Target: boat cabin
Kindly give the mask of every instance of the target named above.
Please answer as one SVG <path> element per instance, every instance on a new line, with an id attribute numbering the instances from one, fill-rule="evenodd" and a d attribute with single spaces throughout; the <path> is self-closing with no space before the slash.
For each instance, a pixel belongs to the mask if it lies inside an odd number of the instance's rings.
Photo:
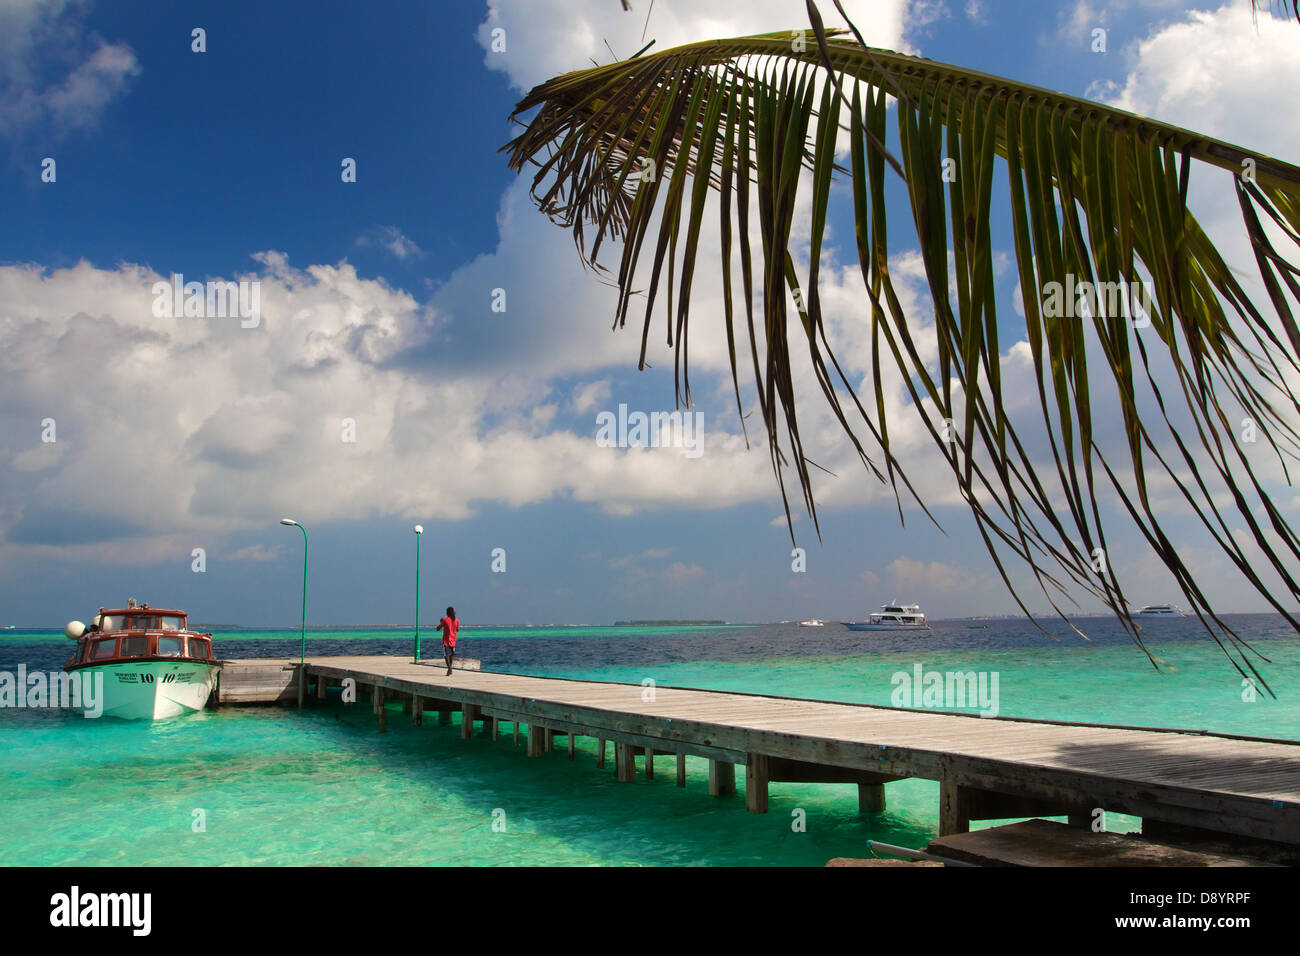
<path id="1" fill-rule="evenodd" d="M 925 616 L 920 610 L 919 605 L 911 605 L 883 605 L 880 613 L 871 614 L 872 623 L 925 624 Z"/>
<path id="2" fill-rule="evenodd" d="M 128 660 L 171 658 L 213 662 L 211 635 L 189 633 L 186 612 L 151 607 L 147 605 L 110 610 L 101 608 L 95 620 L 79 640 L 78 649 L 67 665 L 73 666 Z"/>

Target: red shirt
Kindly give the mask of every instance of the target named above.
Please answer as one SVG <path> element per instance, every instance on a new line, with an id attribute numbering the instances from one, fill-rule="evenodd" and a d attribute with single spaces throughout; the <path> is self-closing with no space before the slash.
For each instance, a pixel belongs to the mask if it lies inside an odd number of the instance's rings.
<path id="1" fill-rule="evenodd" d="M 458 619 L 452 619 L 444 617 L 440 620 L 439 629 L 443 631 L 442 643 L 447 646 L 454 647 L 456 643 L 456 637 L 459 627 L 459 623 Z"/>

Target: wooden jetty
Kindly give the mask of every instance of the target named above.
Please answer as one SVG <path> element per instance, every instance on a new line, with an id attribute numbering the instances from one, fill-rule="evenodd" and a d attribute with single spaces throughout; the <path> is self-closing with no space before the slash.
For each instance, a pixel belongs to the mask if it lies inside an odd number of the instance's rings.
<path id="1" fill-rule="evenodd" d="M 446 678 L 442 663 L 387 656 L 309 658 L 301 668 L 297 661 L 227 661 L 220 702 L 250 701 L 254 694 L 239 690 L 242 671 L 275 666 L 285 682 L 262 702 L 325 698 L 328 687 L 349 686 L 372 707 L 381 730 L 386 729 L 390 705 L 399 703 L 418 725 L 430 710 L 446 723 L 459 711 L 462 737 L 470 737 L 478 725 L 495 740 L 507 724 L 516 742 L 526 726 L 529 757 L 552 751 L 556 737 L 565 737 L 571 760 L 577 735 L 595 738 L 601 768 L 611 741 L 618 780 L 635 781 L 638 757 L 645 777 L 655 776 L 659 756 L 676 758 L 677 784 L 685 786 L 685 758 L 692 756 L 709 760 L 709 792 L 718 795 L 735 792 L 735 766 L 743 766 L 745 798 L 750 812 L 767 812 L 770 784 L 784 782 L 836 782 L 857 785 L 861 811 L 883 811 L 886 783 L 912 777 L 936 780 L 940 786 L 940 837 L 968 832 L 972 820 L 1065 816 L 1074 826 L 1089 826 L 1099 809 L 1142 817 L 1145 834 L 1159 831 L 1204 832 L 1300 847 L 1300 742 L 1180 731 L 979 716 L 775 696 L 492 673 L 465 668 Z"/>

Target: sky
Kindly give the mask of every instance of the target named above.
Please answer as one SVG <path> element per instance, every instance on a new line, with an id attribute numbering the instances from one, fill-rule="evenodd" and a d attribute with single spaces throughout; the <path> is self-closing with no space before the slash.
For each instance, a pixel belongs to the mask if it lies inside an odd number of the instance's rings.
<path id="1" fill-rule="evenodd" d="M 796 559 L 761 431 L 750 416 L 747 446 L 730 388 L 717 275 L 700 277 L 691 350 L 692 382 L 702 427 L 700 447 L 615 448 L 598 441 L 600 415 L 674 410 L 672 357 L 656 324 L 646 370 L 637 372 L 638 330 L 611 331 L 615 292 L 583 268 L 570 237 L 538 211 L 499 150 L 514 134 L 512 107 L 534 85 L 563 72 L 693 40 L 807 27 L 803 0 L 631 0 L 477 0 L 374 3 L 346 16 L 306 4 L 1 1 L 0 25 L 0 625 L 55 626 L 131 598 L 185 609 L 204 622 L 292 627 L 300 615 L 303 538 L 278 520 L 295 517 L 310 533 L 308 624 L 403 624 L 413 620 L 418 522 L 423 615 L 453 602 L 466 624 L 608 623 L 619 619 L 852 620 L 890 601 L 916 601 L 934 617 L 1009 613 L 1015 607 L 896 381 L 890 383 L 895 439 L 942 531 L 912 505 L 900 523 L 892 493 L 863 470 L 801 368 L 803 430 L 816 459 L 821 540 L 806 517 L 795 518 Z M 1105 101 L 1292 161 L 1300 156 L 1300 120 L 1277 93 L 1300 86 L 1300 26 L 1250 14 L 1247 2 L 942 0 L 852 0 L 844 5 L 870 43 Z M 831 220 L 822 292 L 838 352 L 860 384 L 869 384 L 870 350 L 848 201 L 837 202 Z M 1169 488 L 1157 489 L 1157 506 L 1220 611 L 1264 610 L 1265 604 L 1201 535 Z M 256 282 L 258 320 L 159 314 L 155 282 Z M 1111 559 L 1135 603 L 1177 601 L 1176 586 L 1110 500 L 1102 503 L 1115 519 Z M 1232 264 L 1251 269 L 1231 191 L 1207 174 L 1192 178 L 1192 206 Z M 1004 367 L 1031 373 L 1004 216 L 995 222 Z M 908 312 L 925 326 L 928 299 L 913 237 L 892 252 Z M 889 197 L 900 237 L 908 220 L 901 190 Z M 1011 410 L 1033 415 L 1037 402 L 1026 392 L 1011 395 Z M 1296 492 L 1278 480 L 1273 500 L 1293 510 Z"/>

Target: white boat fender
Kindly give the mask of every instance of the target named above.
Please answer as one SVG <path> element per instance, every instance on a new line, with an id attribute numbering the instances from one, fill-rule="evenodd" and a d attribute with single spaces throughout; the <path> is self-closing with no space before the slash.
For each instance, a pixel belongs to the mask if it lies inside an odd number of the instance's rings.
<path id="1" fill-rule="evenodd" d="M 86 633 L 86 625 L 76 619 L 68 623 L 65 627 L 65 634 L 69 639 L 78 640 Z"/>

